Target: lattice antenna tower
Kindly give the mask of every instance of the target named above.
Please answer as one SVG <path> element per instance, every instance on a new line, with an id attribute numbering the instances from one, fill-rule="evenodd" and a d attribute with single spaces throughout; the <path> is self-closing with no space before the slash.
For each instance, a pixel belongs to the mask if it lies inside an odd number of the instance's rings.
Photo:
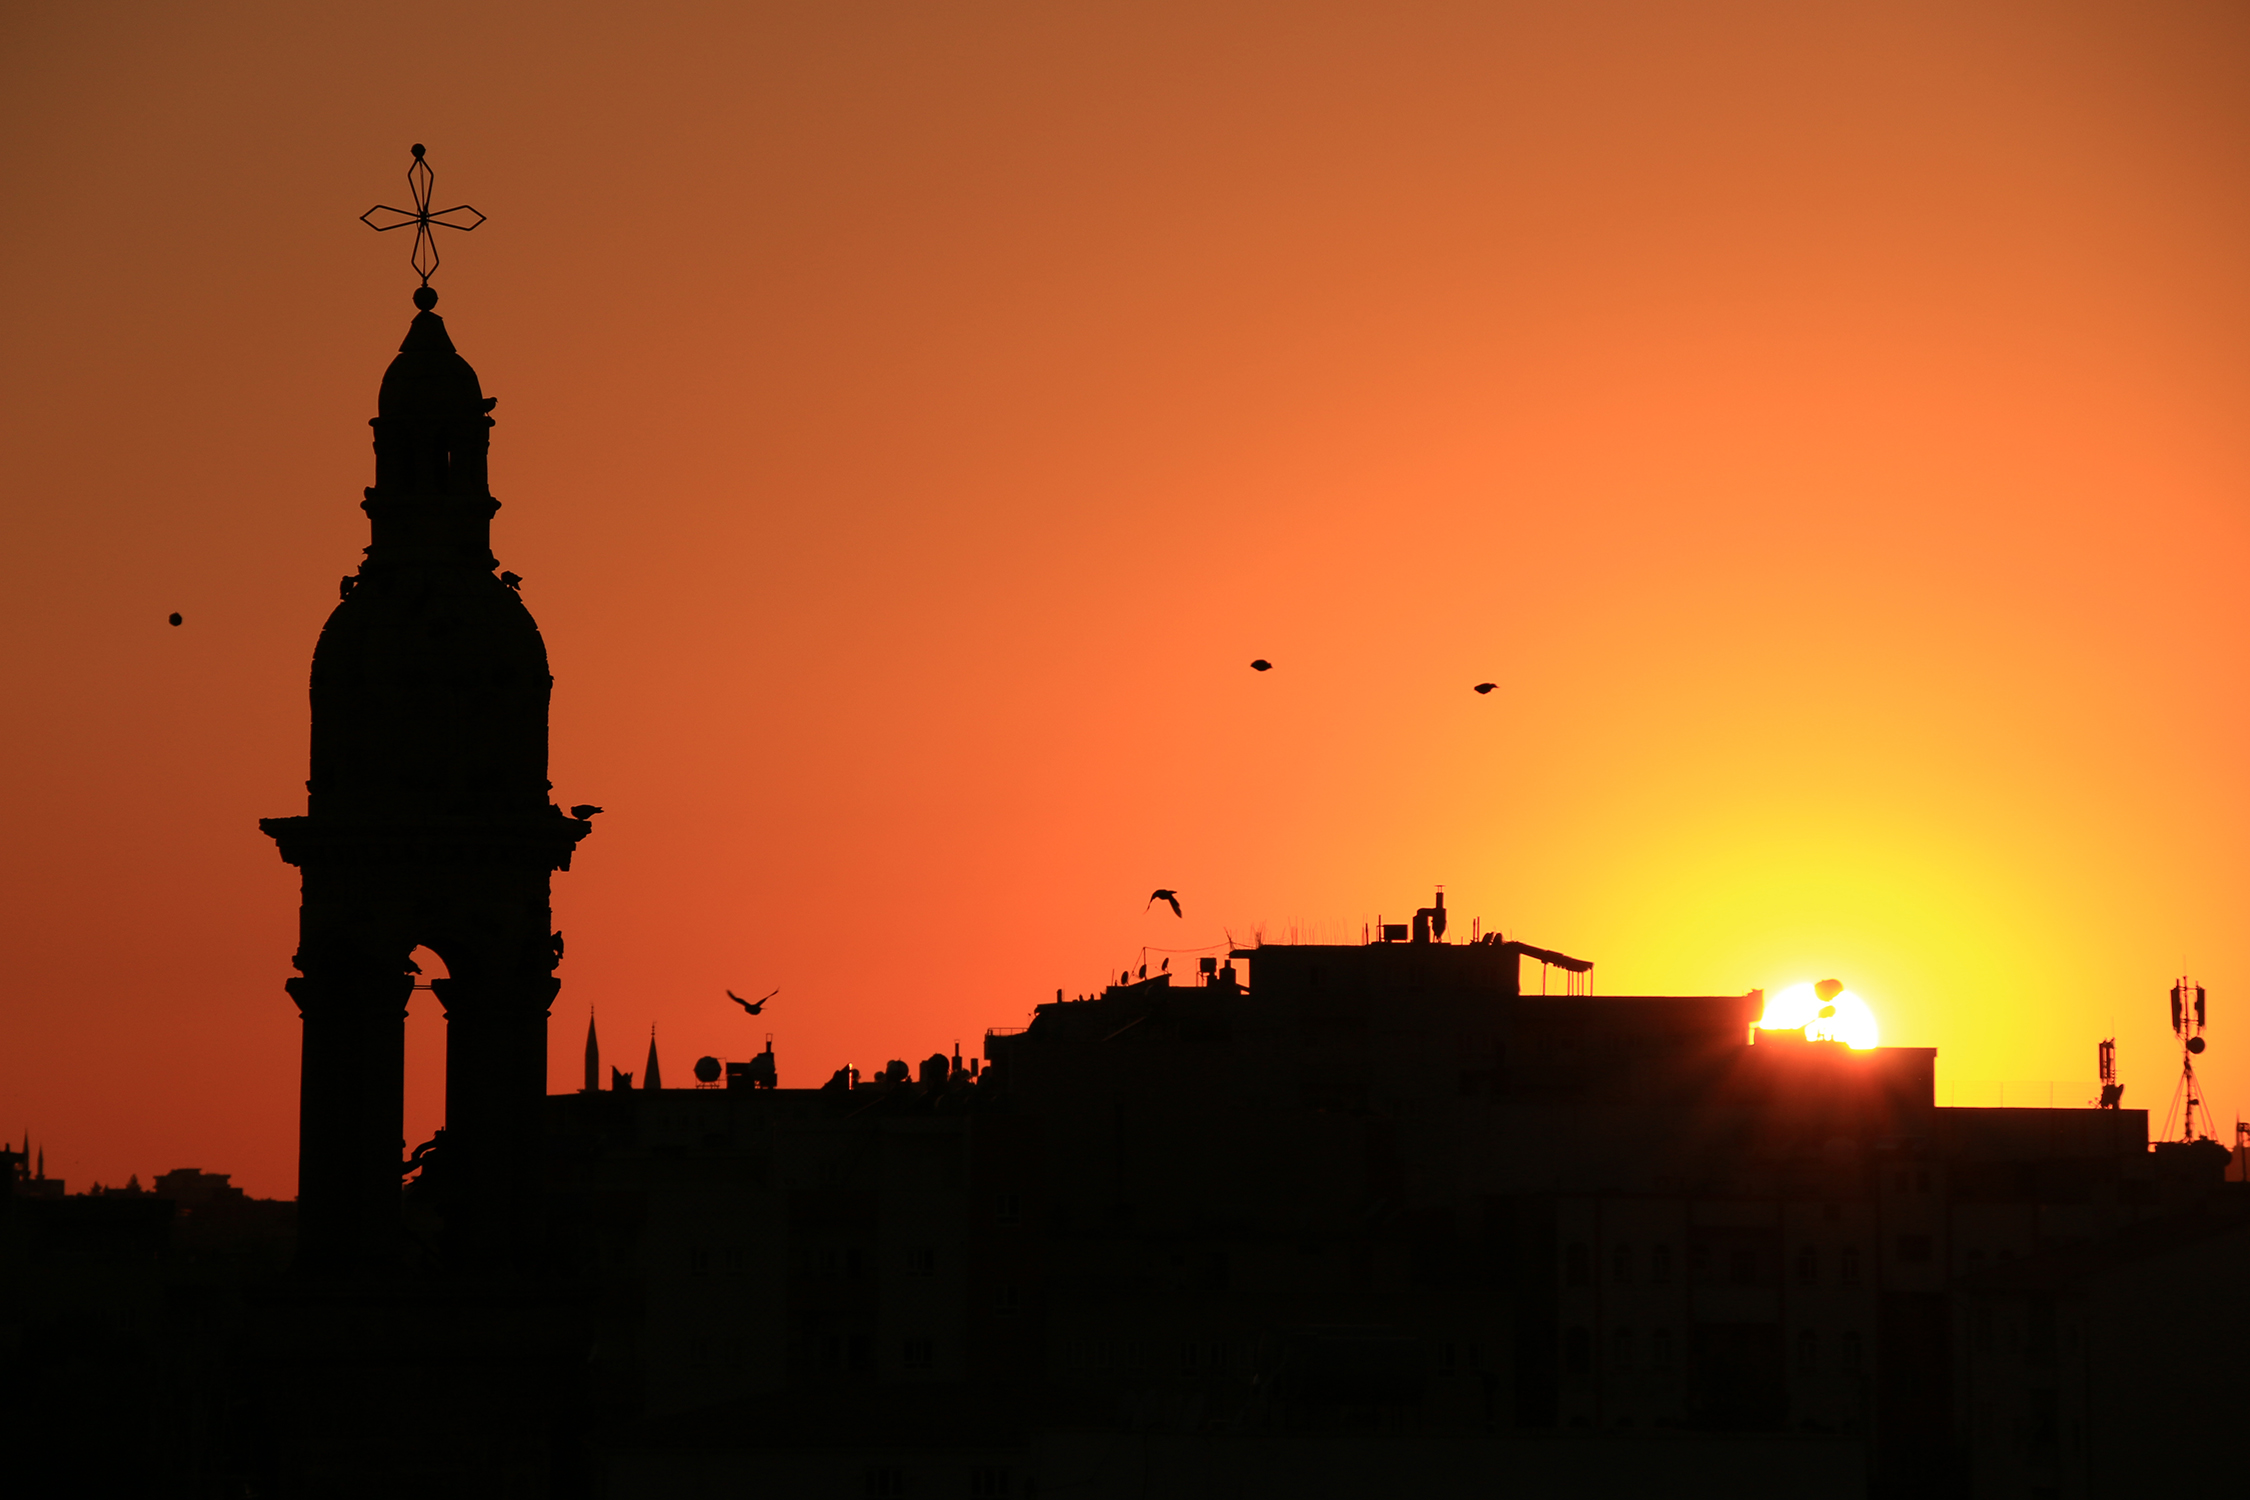
<path id="1" fill-rule="evenodd" d="M 2174 1118 L 2181 1120 L 2181 1140 L 2215 1139 L 2215 1131 L 2194 1070 L 2195 1059 L 2206 1050 L 2207 999 L 2204 987 L 2183 976 L 2170 990 L 2171 1024 L 2182 1048 L 2182 1070 L 2165 1120 L 2164 1137 L 2170 1138 Z"/>

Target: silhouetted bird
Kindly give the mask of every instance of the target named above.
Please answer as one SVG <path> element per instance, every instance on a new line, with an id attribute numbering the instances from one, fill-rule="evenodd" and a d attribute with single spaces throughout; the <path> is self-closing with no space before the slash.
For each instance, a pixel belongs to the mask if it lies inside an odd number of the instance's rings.
<path id="1" fill-rule="evenodd" d="M 1161 888 L 1154 891 L 1149 899 L 1148 906 L 1153 906 L 1154 902 L 1160 899 L 1166 901 L 1174 912 L 1176 917 L 1183 916 L 1181 906 L 1175 891 Z"/>
<path id="2" fill-rule="evenodd" d="M 605 810 L 598 805 L 580 804 L 572 807 L 570 811 L 573 818 L 584 820 L 601 813 Z"/>
<path id="3" fill-rule="evenodd" d="M 1254 671 L 1263 672 L 1271 670 L 1272 664 L 1261 657 L 1252 661 L 1251 667 Z"/>
<path id="4" fill-rule="evenodd" d="M 1160 970 L 1168 971 L 1169 962 L 1169 958 L 1165 957 L 1160 964 Z"/>
<path id="5" fill-rule="evenodd" d="M 778 988 L 756 1002 L 747 1001 L 729 989 L 724 992 L 748 1013 L 753 1016 L 760 1015 L 765 1004 L 778 993 Z"/>
<path id="6" fill-rule="evenodd" d="M 509 571 L 505 571 L 500 574 L 500 581 L 511 590 L 520 591 L 522 580 L 521 576 Z"/>
<path id="7" fill-rule="evenodd" d="M 174 612 L 169 615 L 168 619 L 170 625 L 176 627 L 182 625 L 182 616 L 179 612 Z"/>
<path id="8" fill-rule="evenodd" d="M 1496 688 L 1497 684 L 1493 682 L 1483 682 L 1474 686 L 1474 691 L 1480 695 L 1488 694 Z"/>

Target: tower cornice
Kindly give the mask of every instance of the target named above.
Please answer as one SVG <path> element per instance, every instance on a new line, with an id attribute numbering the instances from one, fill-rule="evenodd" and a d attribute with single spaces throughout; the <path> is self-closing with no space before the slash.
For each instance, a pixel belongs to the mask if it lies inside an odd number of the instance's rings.
<path id="1" fill-rule="evenodd" d="M 259 829 L 275 840 L 284 862 L 302 869 L 317 866 L 490 866 L 567 871 L 577 843 L 593 832 L 590 820 L 574 819 L 551 807 L 552 816 L 509 819 L 410 817 L 363 820 L 307 815 L 260 819 Z"/>

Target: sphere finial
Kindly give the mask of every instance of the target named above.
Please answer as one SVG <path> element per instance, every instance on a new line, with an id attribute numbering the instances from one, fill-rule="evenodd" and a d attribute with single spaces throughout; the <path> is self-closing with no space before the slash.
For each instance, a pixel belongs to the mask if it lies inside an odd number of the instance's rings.
<path id="1" fill-rule="evenodd" d="M 425 284 L 414 291 L 412 299 L 415 306 L 423 312 L 433 309 L 438 299 L 438 295 L 434 289 Z"/>
<path id="2" fill-rule="evenodd" d="M 412 155 L 417 159 L 423 158 L 425 154 L 425 148 L 421 143 L 417 143 L 411 146 Z"/>

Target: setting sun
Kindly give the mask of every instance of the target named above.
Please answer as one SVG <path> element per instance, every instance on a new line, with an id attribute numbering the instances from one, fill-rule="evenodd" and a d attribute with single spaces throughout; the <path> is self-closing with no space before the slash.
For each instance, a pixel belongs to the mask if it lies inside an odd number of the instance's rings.
<path id="1" fill-rule="evenodd" d="M 1832 979 L 1816 983 L 1802 982 L 1775 991 L 1767 998 L 1766 1009 L 1756 1025 L 1763 1030 L 1795 1030 L 1802 1028 L 1808 1040 L 1839 1041 L 1854 1049 L 1870 1049 L 1879 1045 L 1879 1030 L 1875 1017 L 1864 1000 Z"/>

